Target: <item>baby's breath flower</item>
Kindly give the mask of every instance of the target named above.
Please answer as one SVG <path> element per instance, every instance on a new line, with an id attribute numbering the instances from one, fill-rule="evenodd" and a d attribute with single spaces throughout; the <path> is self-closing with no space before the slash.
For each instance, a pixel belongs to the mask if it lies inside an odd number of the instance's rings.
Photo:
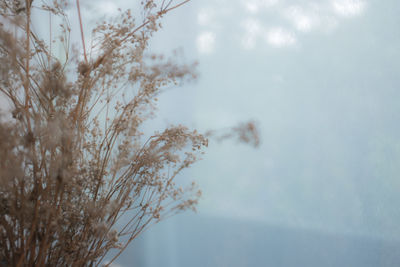
<path id="1" fill-rule="evenodd" d="M 196 64 L 179 64 L 179 53 L 167 57 L 149 52 L 149 41 L 153 33 L 158 30 L 160 18 L 184 2 L 142 0 L 143 18 L 136 21 L 130 10 L 120 12 L 116 18 L 98 23 L 92 31 L 92 45 L 79 50 L 70 47 L 70 33 L 82 29 L 70 29 L 66 9 L 69 1 L 63 0 L 31 2 L 6 0 L 0 2 L 0 96 L 12 104 L 11 112 L 0 118 L 0 260 L 8 265 L 29 266 L 90 266 L 101 262 L 111 249 L 116 248 L 120 252 L 149 225 L 166 217 L 188 209 L 194 209 L 201 194 L 195 183 L 184 189 L 173 181 L 182 171 L 197 161 L 203 147 L 209 145 L 206 137 L 181 125 L 171 126 L 162 131 L 146 134 L 142 130 L 145 122 L 155 114 L 157 97 L 168 87 L 190 81 L 196 77 Z M 38 7 L 56 21 L 61 21 L 59 36 L 51 36 L 49 44 L 33 32 L 38 28 L 30 17 L 31 10 Z M 258 141 L 254 125 L 249 124 L 235 130 L 241 140 L 247 142 Z M 56 39 L 65 47 L 65 62 L 58 61 L 51 46 Z M 82 30 L 82 44 L 85 36 Z"/>

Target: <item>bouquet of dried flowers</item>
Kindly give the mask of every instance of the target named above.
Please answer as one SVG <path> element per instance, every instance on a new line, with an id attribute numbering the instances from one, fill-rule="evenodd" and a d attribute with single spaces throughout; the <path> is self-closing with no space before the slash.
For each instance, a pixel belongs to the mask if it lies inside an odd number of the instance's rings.
<path id="1" fill-rule="evenodd" d="M 152 223 L 179 212 L 194 208 L 201 193 L 194 183 L 186 188 L 179 187 L 173 181 L 182 170 L 191 166 L 208 142 L 205 136 L 180 125 L 171 127 L 148 136 L 140 129 L 143 123 L 152 117 L 157 97 L 165 89 L 195 77 L 194 64 L 177 64 L 175 59 L 149 53 L 147 48 L 152 34 L 159 29 L 161 19 L 165 14 L 189 1 L 143 0 L 141 22 L 133 17 L 130 10 L 121 11 L 116 20 L 98 23 L 92 32 L 90 47 L 86 47 L 78 0 L 76 6 L 79 16 L 82 50 L 72 49 L 70 43 L 71 30 L 66 11 L 69 1 L 3 0 L 0 4 L 0 97 L 11 106 L 1 114 L 0 127 L 0 263 L 11 266 L 86 266 L 99 265 L 110 250 L 116 249 L 117 253 L 110 263 L 142 232 Z M 49 38 L 47 42 L 36 33 L 32 16 L 33 12 L 42 12 L 61 21 L 61 35 Z M 56 40 L 64 49 L 63 61 L 53 55 L 52 45 Z M 249 131 L 239 131 L 240 138 L 247 140 Z M 255 136 L 253 125 L 249 124 L 250 136 Z"/>

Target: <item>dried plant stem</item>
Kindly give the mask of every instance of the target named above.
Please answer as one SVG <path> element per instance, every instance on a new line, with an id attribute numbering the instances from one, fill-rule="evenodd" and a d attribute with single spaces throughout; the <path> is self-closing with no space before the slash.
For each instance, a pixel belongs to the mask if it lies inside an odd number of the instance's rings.
<path id="1" fill-rule="evenodd" d="M 27 15 L 26 16 L 26 47 L 25 68 L 26 76 L 24 85 L 25 89 L 25 112 L 29 114 L 30 98 L 29 88 L 30 62 L 30 34 L 31 30 L 30 29 L 31 17 L 31 13 L 30 4 L 29 0 L 25 0 L 26 4 L 26 11 Z M 28 119 L 27 118 L 28 129 L 31 130 L 30 120 Z"/>
<path id="2" fill-rule="evenodd" d="M 80 4 L 79 0 L 76 0 L 77 9 L 79 21 L 80 30 L 81 34 L 81 38 L 83 49 L 83 53 L 85 62 L 88 63 L 88 61 L 86 53 L 86 49 L 84 35 L 82 19 L 81 17 Z"/>

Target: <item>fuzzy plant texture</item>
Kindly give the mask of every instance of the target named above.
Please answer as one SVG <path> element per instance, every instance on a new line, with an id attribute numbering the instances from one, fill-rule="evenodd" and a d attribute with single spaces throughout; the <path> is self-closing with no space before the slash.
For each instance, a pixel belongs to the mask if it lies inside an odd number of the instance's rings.
<path id="1" fill-rule="evenodd" d="M 153 116 L 158 95 L 171 87 L 195 78 L 195 64 L 178 64 L 176 58 L 151 53 L 148 48 L 151 35 L 160 28 L 160 20 L 164 15 L 188 2 L 142 0 L 141 18 L 134 18 L 130 10 L 122 11 L 112 20 L 99 22 L 92 31 L 90 47 L 86 47 L 79 1 L 1 0 L 0 5 L 0 99 L 10 107 L 2 110 L 0 119 L 0 264 L 7 266 L 93 266 L 111 264 L 137 236 L 153 223 L 175 214 L 195 207 L 201 194 L 195 183 L 188 183 L 182 188 L 173 182 L 182 170 L 191 166 L 208 143 L 207 136 L 180 125 L 168 127 L 163 131 L 147 135 L 142 130 L 143 123 Z M 50 34 L 45 39 L 34 32 L 38 27 L 31 18 L 34 12 L 41 12 L 59 23 L 60 36 L 52 36 L 52 23 L 48 24 Z M 258 139 L 254 123 L 248 123 L 234 128 L 220 138 L 236 134 L 239 139 L 257 145 Z M 72 30 L 66 13 L 67 9 L 75 9 L 78 15 L 80 28 Z M 71 45 L 70 31 L 79 31 L 81 39 L 79 49 Z M 62 60 L 52 52 L 55 42 L 65 50 Z M 110 251 L 114 251 L 110 261 L 103 260 Z"/>

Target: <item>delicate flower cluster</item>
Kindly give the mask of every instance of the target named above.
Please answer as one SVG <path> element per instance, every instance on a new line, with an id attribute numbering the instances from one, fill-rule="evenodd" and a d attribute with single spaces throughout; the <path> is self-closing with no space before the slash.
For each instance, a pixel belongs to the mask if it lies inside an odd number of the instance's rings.
<path id="1" fill-rule="evenodd" d="M 88 58 L 83 61 L 69 47 L 70 28 L 65 13 L 66 1 L 53 1 L 52 5 L 44 1 L 21 1 L 5 0 L 0 3 L 0 52 L 1 72 L 0 93 L 12 106 L 10 113 L 0 121 L 0 262 L 15 266 L 35 265 L 40 266 L 83 266 L 101 263 L 105 255 L 112 249 L 123 251 L 127 245 L 152 223 L 186 209 L 193 209 L 200 195 L 195 185 L 183 189 L 174 184 L 174 180 L 177 175 L 196 161 L 198 151 L 208 143 L 204 136 L 179 125 L 147 137 L 140 129 L 144 121 L 153 116 L 157 95 L 170 86 L 195 78 L 194 65 L 179 65 L 175 59 L 168 59 L 160 55 L 150 55 L 147 50 L 149 38 L 160 27 L 159 18 L 184 2 L 177 3 L 174 7 L 174 1 L 143 1 L 143 23 L 137 24 L 130 11 L 123 12 L 113 21 L 100 23 L 93 31 L 93 43 Z M 57 38 L 66 46 L 65 62 L 61 62 L 53 56 L 50 46 L 36 35 L 30 17 L 37 10 L 61 17 L 61 36 Z"/>
<path id="2" fill-rule="evenodd" d="M 99 23 L 92 33 L 93 44 L 82 62 L 80 54 L 70 48 L 69 36 L 71 31 L 65 11 L 67 1 L 23 1 L 5 0 L 0 2 L 0 97 L 6 99 L 11 105 L 11 111 L 0 119 L 0 262 L 10 266 L 86 266 L 99 265 L 111 249 L 119 250 L 109 264 L 142 232 L 152 223 L 179 212 L 189 209 L 194 209 L 201 194 L 195 183 L 184 189 L 174 183 L 176 177 L 184 169 L 189 167 L 197 160 L 202 148 L 208 145 L 206 137 L 181 125 L 171 127 L 148 136 L 141 129 L 143 123 L 154 115 L 154 109 L 158 94 L 169 87 L 196 77 L 195 64 L 177 64 L 177 59 L 151 54 L 147 51 L 149 38 L 160 27 L 159 20 L 163 15 L 187 2 L 143 0 L 143 22 L 137 24 L 130 11 L 122 12 L 114 21 Z M 35 34 L 30 15 L 36 10 L 60 17 L 62 22 L 60 40 L 65 48 L 65 62 L 58 61 L 52 53 L 51 42 L 47 44 Z M 244 142 L 258 141 L 254 124 L 249 124 L 234 130 Z"/>
<path id="3" fill-rule="evenodd" d="M 222 141 L 233 138 L 237 139 L 239 142 L 251 145 L 254 147 L 258 147 L 260 145 L 260 141 L 257 124 L 255 121 L 247 121 L 249 122 L 242 123 L 235 127 L 230 128 L 226 129 L 222 129 L 209 131 L 205 133 L 205 136 L 209 138 L 214 138 L 218 141 Z"/>

